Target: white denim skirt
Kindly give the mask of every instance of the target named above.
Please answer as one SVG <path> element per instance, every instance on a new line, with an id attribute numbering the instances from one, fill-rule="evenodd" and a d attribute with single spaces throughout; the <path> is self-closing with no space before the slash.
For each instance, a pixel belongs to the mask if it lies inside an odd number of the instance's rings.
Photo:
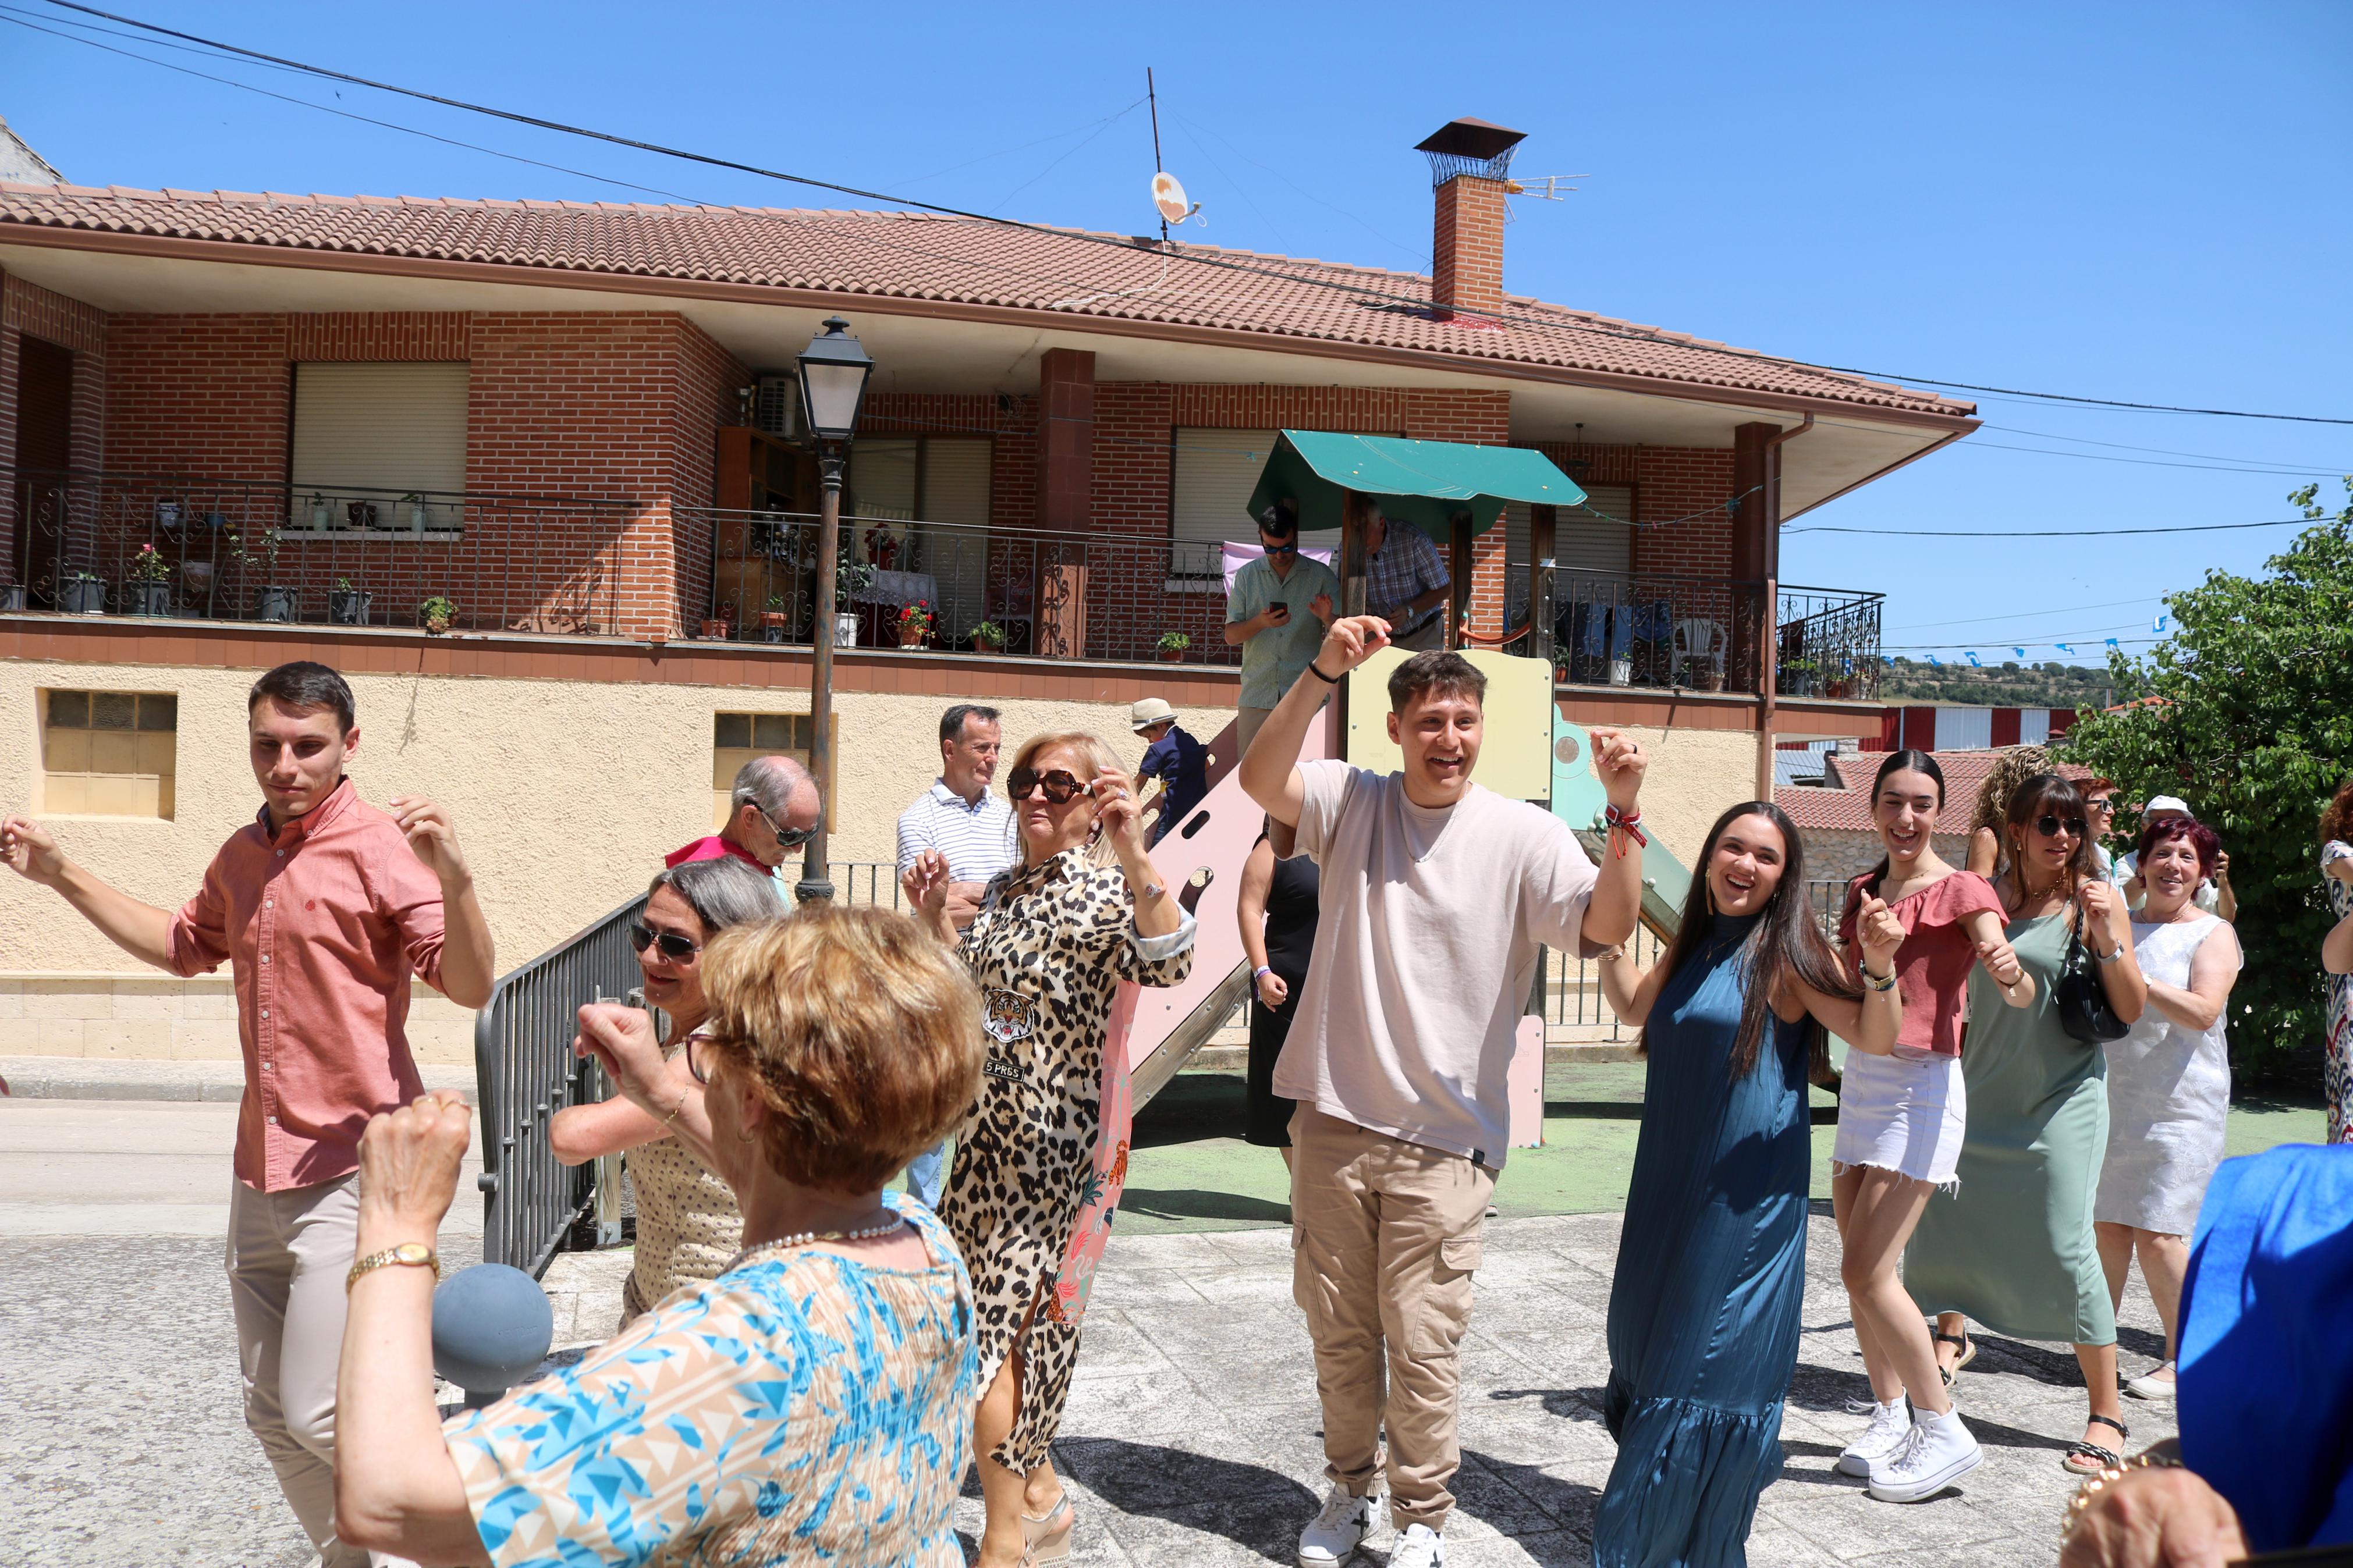
<path id="1" fill-rule="evenodd" d="M 1915 1060 L 1879 1056 L 1851 1048 L 1843 1063 L 1837 1132 L 1832 1154 L 1833 1169 L 1858 1166 L 1885 1169 L 1941 1187 L 1955 1184 L 1966 1125 L 1966 1087 L 1958 1058 L 1939 1057 Z"/>

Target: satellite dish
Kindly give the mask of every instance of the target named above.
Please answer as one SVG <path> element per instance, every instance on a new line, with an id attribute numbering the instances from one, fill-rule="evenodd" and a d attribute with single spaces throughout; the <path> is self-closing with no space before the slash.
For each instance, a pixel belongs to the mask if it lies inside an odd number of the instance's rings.
<path id="1" fill-rule="evenodd" d="M 1195 209 L 1188 205 L 1184 188 L 1175 176 L 1163 171 L 1155 173 L 1151 183 L 1151 195 L 1155 205 L 1162 217 L 1172 224 L 1183 222 Z"/>

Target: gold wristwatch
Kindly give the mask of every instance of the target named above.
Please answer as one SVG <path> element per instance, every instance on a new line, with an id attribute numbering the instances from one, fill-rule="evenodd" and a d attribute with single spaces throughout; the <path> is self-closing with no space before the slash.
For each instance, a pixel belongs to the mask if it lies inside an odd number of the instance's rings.
<path id="1" fill-rule="evenodd" d="M 346 1278 L 347 1294 L 361 1277 L 375 1269 L 389 1266 L 424 1267 L 431 1268 L 438 1284 L 441 1277 L 441 1269 L 436 1250 L 424 1243 L 407 1242 L 361 1258 L 353 1265 Z"/>

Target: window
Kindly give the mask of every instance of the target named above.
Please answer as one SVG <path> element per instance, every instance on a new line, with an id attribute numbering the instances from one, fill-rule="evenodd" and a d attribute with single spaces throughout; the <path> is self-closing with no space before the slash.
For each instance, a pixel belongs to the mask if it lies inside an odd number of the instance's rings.
<path id="1" fill-rule="evenodd" d="M 1226 542 L 1255 543 L 1258 532 L 1248 504 L 1280 433 L 1276 430 L 1178 426 L 1174 433 L 1171 492 L 1172 575 L 1181 577 L 1222 577 L 1222 556 L 1217 546 Z M 1302 543 L 1319 549 L 1338 549 L 1338 530 L 1303 531 Z"/>
<path id="2" fill-rule="evenodd" d="M 852 451 L 849 479 L 851 512 L 859 518 L 960 526 L 933 530 L 892 528 L 904 545 L 893 563 L 898 569 L 931 575 L 944 637 L 960 636 L 982 617 L 987 552 L 984 537 L 962 530 L 985 528 L 990 521 L 993 445 L 988 438 L 920 437 L 860 439 Z M 870 523 L 861 523 L 858 543 L 859 559 L 871 561 L 862 538 Z"/>
<path id="3" fill-rule="evenodd" d="M 746 763 L 764 755 L 784 755 L 807 764 L 813 729 L 812 716 L 807 714 L 722 712 L 714 713 L 712 779 L 713 832 L 724 826 L 731 813 L 732 787 L 736 774 Z M 826 803 L 828 826 L 835 816 L 832 801 Z"/>
<path id="4" fill-rule="evenodd" d="M 176 697 L 172 694 L 51 689 L 43 694 L 43 813 L 173 819 L 174 816 Z"/>
<path id="5" fill-rule="evenodd" d="M 1556 509 L 1555 562 L 1557 572 L 1607 573 L 1621 576 L 1631 575 L 1631 524 L 1636 518 L 1634 492 L 1630 486 L 1586 485 L 1587 501 L 1580 506 Z M 1528 505 L 1514 502 L 1506 505 L 1504 521 L 1507 532 L 1507 620 L 1514 625 L 1525 616 L 1532 552 L 1531 516 Z M 1563 602 L 1577 595 L 1562 584 L 1555 589 Z"/>
<path id="6" fill-rule="evenodd" d="M 377 507 L 376 526 L 405 529 L 410 522 L 404 510 L 396 518 L 397 498 L 413 493 L 427 498 L 427 527 L 455 527 L 461 520 L 456 500 L 466 489 L 470 365 L 462 363 L 305 363 L 296 364 L 290 478 L 294 493 L 292 526 L 310 527 L 314 497 L 326 499 L 340 523 L 352 499 L 371 501 Z"/>

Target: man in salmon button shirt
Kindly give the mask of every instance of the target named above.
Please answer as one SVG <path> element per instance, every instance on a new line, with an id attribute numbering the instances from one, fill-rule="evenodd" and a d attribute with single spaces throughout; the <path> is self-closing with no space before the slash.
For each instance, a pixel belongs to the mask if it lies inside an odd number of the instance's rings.
<path id="1" fill-rule="evenodd" d="M 404 1030 L 414 973 L 468 1008 L 486 1005 L 494 985 L 493 947 L 448 816 L 429 799 L 395 796 L 383 813 L 362 802 L 343 769 L 360 742 L 350 686 L 330 667 L 301 660 L 269 670 L 248 694 L 250 757 L 265 805 L 216 852 L 200 891 L 174 914 L 136 900 L 66 858 L 47 829 L 23 815 L 0 821 L 0 854 L 17 873 L 58 891 L 120 948 L 183 978 L 231 963 L 246 1076 L 235 1153 L 227 1259 L 238 1337 L 247 1421 L 276 1470 L 282 1491 L 328 1568 L 364 1568 L 369 1555 L 337 1542 L 332 1510 L 335 1383 L 356 1234 L 358 1142 L 370 1117 L 406 1106 L 424 1091 Z M 371 1260 L 371 1267 L 407 1263 L 439 1268 L 430 1254 Z"/>

